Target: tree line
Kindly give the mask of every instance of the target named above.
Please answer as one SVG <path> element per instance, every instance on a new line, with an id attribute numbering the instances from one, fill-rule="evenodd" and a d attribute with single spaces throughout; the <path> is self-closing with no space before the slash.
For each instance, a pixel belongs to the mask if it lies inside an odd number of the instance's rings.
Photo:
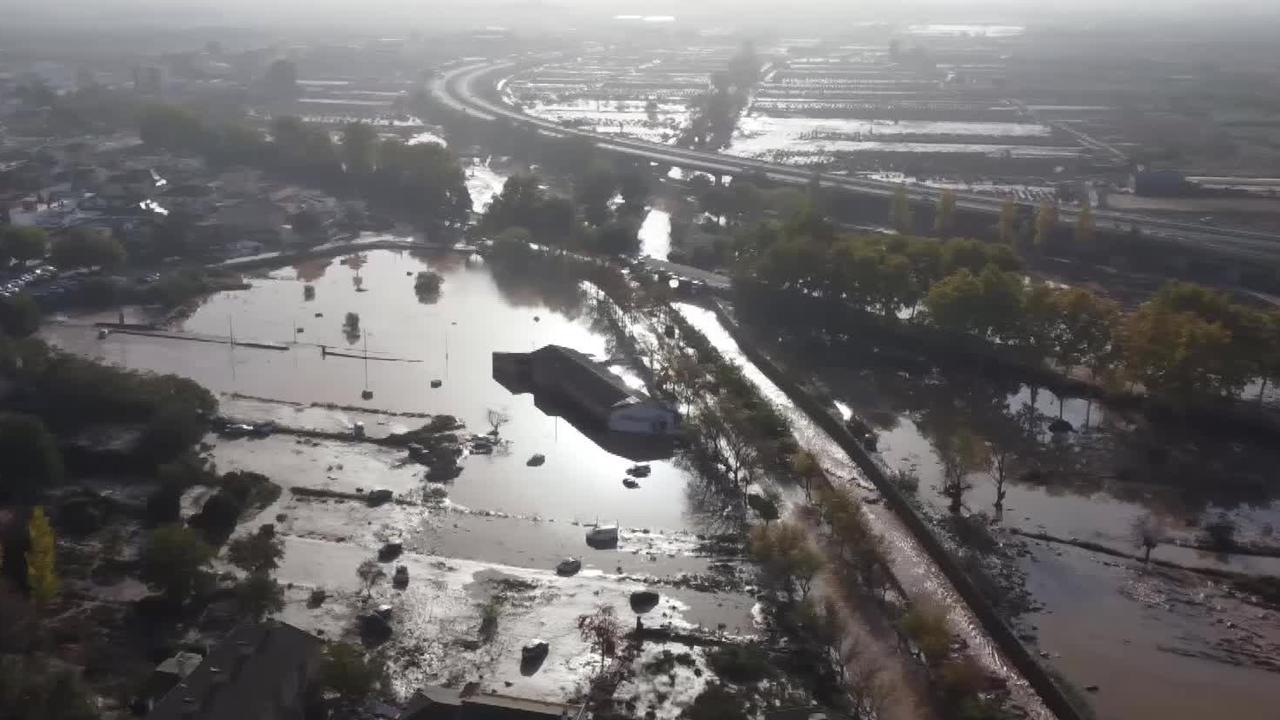
<path id="1" fill-rule="evenodd" d="M 245 123 L 210 123 L 188 108 L 170 105 L 154 105 L 143 110 L 138 124 L 143 143 L 159 148 L 202 155 L 212 165 L 222 167 L 241 165 L 260 167 L 336 193 L 361 195 L 374 207 L 414 218 L 418 223 L 460 225 L 467 221 L 472 205 L 463 174 L 456 157 L 445 147 L 435 143 L 407 144 L 398 139 L 381 139 L 373 127 L 360 121 L 345 124 L 336 143 L 328 129 L 287 115 L 272 119 L 266 132 Z"/>
<path id="2" fill-rule="evenodd" d="M 783 223 L 763 222 L 740 236 L 735 274 L 741 288 L 749 293 L 778 293 L 841 306 L 893 326 L 927 326 L 954 337 L 964 345 L 976 343 L 1070 375 L 1083 368 L 1098 382 L 1116 389 L 1140 386 L 1145 392 L 1182 405 L 1211 398 L 1236 397 L 1250 381 L 1268 382 L 1280 377 L 1280 312 L 1253 308 L 1233 301 L 1222 292 L 1183 282 L 1170 282 L 1134 311 L 1127 312 L 1114 302 L 1083 288 L 1062 288 L 1024 277 L 1019 258 L 1008 245 L 964 239 L 943 240 L 905 236 L 842 234 L 811 208 Z"/>

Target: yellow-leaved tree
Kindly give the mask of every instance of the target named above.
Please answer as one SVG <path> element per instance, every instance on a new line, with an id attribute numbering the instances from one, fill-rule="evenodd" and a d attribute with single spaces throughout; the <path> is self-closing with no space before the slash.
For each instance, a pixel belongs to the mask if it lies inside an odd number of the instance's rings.
<path id="1" fill-rule="evenodd" d="M 36 507 L 28 524 L 30 547 L 26 555 L 28 585 L 33 603 L 40 609 L 47 608 L 57 598 L 60 588 L 60 583 L 56 571 L 56 537 L 42 506 Z"/>

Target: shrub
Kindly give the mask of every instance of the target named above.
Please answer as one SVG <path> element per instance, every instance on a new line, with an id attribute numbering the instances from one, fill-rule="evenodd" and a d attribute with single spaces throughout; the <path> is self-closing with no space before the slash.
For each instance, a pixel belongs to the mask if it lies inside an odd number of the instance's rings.
<path id="1" fill-rule="evenodd" d="M 726 646 L 716 650 L 707 657 L 708 664 L 717 676 L 736 684 L 754 684 L 770 676 L 771 672 L 768 658 L 765 652 L 756 646 Z"/>

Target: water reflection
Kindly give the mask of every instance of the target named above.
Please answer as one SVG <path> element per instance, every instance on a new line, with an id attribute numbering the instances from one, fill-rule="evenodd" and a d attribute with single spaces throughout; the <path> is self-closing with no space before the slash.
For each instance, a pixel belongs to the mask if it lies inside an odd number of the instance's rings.
<path id="1" fill-rule="evenodd" d="M 220 293 L 208 298 L 177 330 L 224 337 L 233 322 L 237 341 L 291 342 L 288 352 L 115 334 L 100 341 L 91 327 L 49 325 L 44 335 L 71 351 L 140 369 L 180 373 L 214 390 L 303 403 L 317 402 L 356 405 L 401 412 L 454 414 L 475 432 L 487 432 L 486 411 L 499 408 L 513 419 L 500 430 L 511 454 L 469 457 L 449 491 L 450 500 L 460 506 L 589 523 L 600 519 L 630 527 L 699 530 L 701 520 L 686 500 L 686 472 L 668 460 L 653 461 L 651 475 L 632 491 L 621 485 L 634 453 L 605 441 L 599 444 L 566 419 L 544 413 L 531 395 L 515 395 L 492 378 L 491 355 L 495 350 L 524 352 L 552 343 L 567 345 L 599 359 L 614 356 L 606 337 L 594 329 L 590 304 L 576 277 L 542 274 L 534 267 L 506 267 L 473 262 L 458 254 L 417 256 L 396 251 L 370 251 L 357 264 L 367 292 L 355 293 L 350 280 L 358 270 L 335 258 L 314 282 L 315 299 L 307 303 L 293 268 L 254 280 L 252 289 Z M 444 276 L 444 290 L 436 304 L 419 305 L 413 290 L 417 272 L 434 271 Z M 322 353 L 321 347 L 346 348 L 342 325 L 348 311 L 360 316 L 361 339 L 345 357 Z M 367 385 L 374 399 L 363 401 L 365 337 L 369 356 Z M 546 464 L 532 469 L 525 464 L 533 454 L 545 454 Z"/>

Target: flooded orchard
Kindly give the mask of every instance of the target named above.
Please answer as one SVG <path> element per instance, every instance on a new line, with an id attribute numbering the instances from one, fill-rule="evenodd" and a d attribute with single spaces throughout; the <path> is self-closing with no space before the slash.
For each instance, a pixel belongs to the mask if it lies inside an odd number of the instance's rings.
<path id="1" fill-rule="evenodd" d="M 1280 697 L 1280 612 L 1219 578 L 1172 567 L 1146 567 L 1139 561 L 1066 544 L 1080 541 L 1140 558 L 1133 525 L 1150 515 L 1164 531 L 1151 557 L 1187 568 L 1280 576 L 1272 530 L 1280 519 L 1280 493 L 1273 482 L 1280 453 L 1267 442 L 1210 434 L 1187 427 L 1150 421 L 1137 413 L 1116 410 L 1084 398 L 1066 397 L 1010 379 L 933 366 L 868 341 L 839 349 L 802 351 L 804 339 L 777 340 L 778 330 L 760 327 L 755 334 L 767 351 L 813 381 L 846 419 L 857 416 L 870 426 L 879 458 L 891 469 L 909 471 L 918 481 L 917 502 L 940 528 L 949 525 L 948 500 L 941 491 L 944 463 L 937 448 L 962 428 L 985 439 L 1007 462 L 1002 507 L 992 471 L 971 472 L 963 502 L 970 517 L 988 529 L 966 542 L 952 535 L 958 553 L 983 564 L 1002 586 L 1001 604 L 1043 659 L 1083 691 L 1100 718 L 1159 717 L 1179 720 L 1210 716 L 1265 718 Z M 1262 552 L 1256 555 L 1209 547 L 1207 527 L 1228 518 L 1236 544 Z M 1032 533 L 1061 541 L 1036 540 L 1015 533 Z"/>
<path id="2" fill-rule="evenodd" d="M 578 637 L 575 620 L 603 603 L 616 606 L 624 624 L 636 622 L 627 600 L 632 592 L 651 588 L 662 595 L 661 605 L 643 616 L 644 623 L 738 635 L 755 634 L 754 598 L 744 591 L 737 553 L 712 546 L 715 517 L 705 518 L 697 505 L 697 480 L 671 460 L 631 446 L 604 448 L 572 423 L 543 411 L 529 394 L 515 395 L 492 377 L 492 352 L 526 352 L 552 343 L 567 346 L 604 361 L 631 383 L 641 382 L 596 324 L 587 286 L 524 276 L 523 269 L 492 268 L 478 257 L 453 252 L 426 256 L 380 249 L 356 255 L 303 261 L 253 278 L 251 289 L 215 294 L 171 329 L 177 335 L 214 342 L 113 332 L 102 339 L 86 317 L 48 326 L 45 337 L 65 349 L 128 367 L 186 375 L 221 395 L 221 413 L 236 421 L 274 420 L 282 429 L 266 438 L 209 437 L 210 455 L 220 470 L 246 469 L 263 473 L 285 489 L 279 501 L 242 526 L 241 531 L 274 522 L 287 547 L 278 578 L 291 585 L 284 619 L 332 637 L 348 631 L 362 606 L 390 603 L 397 633 L 387 646 L 396 689 L 407 693 L 427 682 L 471 682 L 528 697 L 561 700 L 573 695 L 597 659 Z M 401 450 L 348 437 L 358 421 L 369 441 L 419 427 L 435 414 L 453 415 L 463 424 L 461 474 L 446 483 L 429 482 Z M 404 591 L 376 582 L 367 598 L 355 569 L 391 541 L 403 544 L 404 556 L 381 566 L 388 576 L 398 563 L 407 567 L 411 583 Z M 551 653 L 538 673 L 521 674 L 519 647 L 537 637 L 551 642 Z M 493 602 L 502 606 L 497 641 L 474 646 L 482 609 Z M 620 527 L 618 547 L 592 550 L 585 542 L 586 531 L 595 524 Z M 415 278 L 423 270 L 438 273 L 443 280 L 436 294 L 415 293 Z M 572 577 L 557 576 L 556 565 L 569 556 L 581 558 L 582 570 Z M 498 438 L 491 452 L 468 441 L 497 424 Z M 391 490 L 396 501 L 373 507 L 363 499 L 374 489 Z M 638 461 L 649 465 L 648 475 L 623 486 Z M 317 588 L 329 595 L 319 607 L 308 600 Z M 652 701 L 660 717 L 679 711 Z"/>

